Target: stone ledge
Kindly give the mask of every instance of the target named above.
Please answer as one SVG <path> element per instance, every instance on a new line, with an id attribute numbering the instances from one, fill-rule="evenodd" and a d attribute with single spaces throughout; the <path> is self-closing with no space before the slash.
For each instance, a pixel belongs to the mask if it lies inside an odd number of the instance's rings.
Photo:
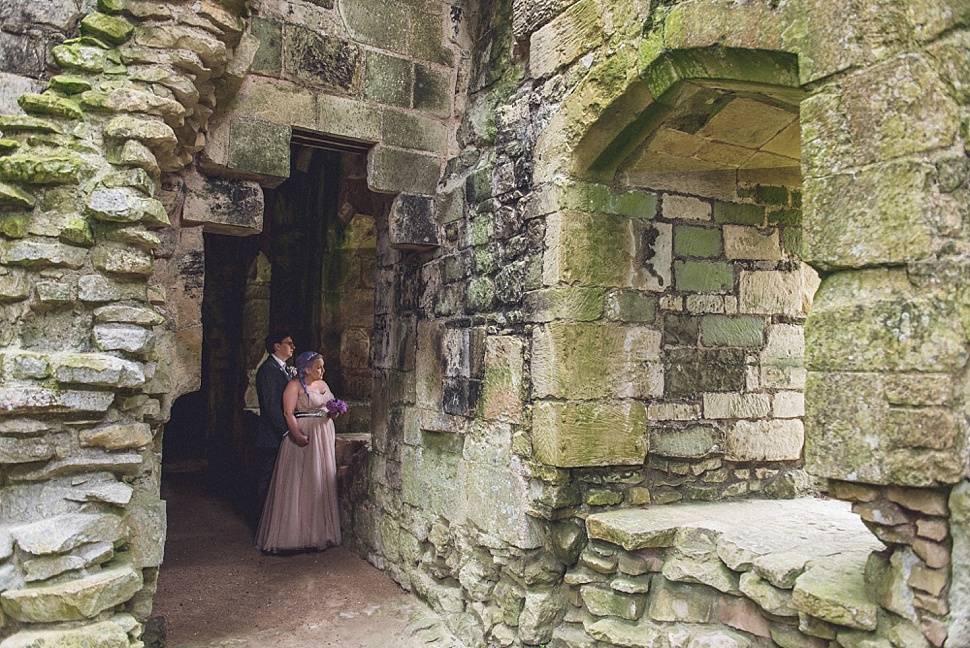
<path id="1" fill-rule="evenodd" d="M 676 531 L 682 528 L 705 529 L 718 533 L 718 553 L 723 556 L 726 549 L 744 558 L 727 561 L 733 569 L 758 557 L 797 550 L 805 561 L 843 550 L 882 550 L 883 546 L 868 530 L 846 502 L 807 498 L 791 500 L 755 500 L 692 504 L 644 509 L 626 509 L 590 515 L 586 521 L 590 538 L 616 544 L 629 551 L 642 548 L 671 546 Z"/>

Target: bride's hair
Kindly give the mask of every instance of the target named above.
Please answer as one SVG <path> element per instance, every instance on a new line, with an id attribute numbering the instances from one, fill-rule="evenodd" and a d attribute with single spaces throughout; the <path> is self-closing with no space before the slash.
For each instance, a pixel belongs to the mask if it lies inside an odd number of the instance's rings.
<path id="1" fill-rule="evenodd" d="M 309 393 L 305 381 L 306 369 L 318 358 L 322 358 L 321 354 L 314 351 L 304 351 L 297 359 L 296 364 L 298 377 L 305 393 L 309 396 Z"/>

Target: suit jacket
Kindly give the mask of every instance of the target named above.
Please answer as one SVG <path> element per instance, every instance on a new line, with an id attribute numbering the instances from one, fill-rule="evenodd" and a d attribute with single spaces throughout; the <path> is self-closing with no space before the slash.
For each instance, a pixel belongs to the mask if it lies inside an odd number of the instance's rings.
<path id="1" fill-rule="evenodd" d="M 257 427 L 255 445 L 259 448 L 278 448 L 287 429 L 287 425 L 283 414 L 282 401 L 282 396 L 289 379 L 287 375 L 281 370 L 276 360 L 270 355 L 257 370 L 255 382 L 260 411 Z"/>

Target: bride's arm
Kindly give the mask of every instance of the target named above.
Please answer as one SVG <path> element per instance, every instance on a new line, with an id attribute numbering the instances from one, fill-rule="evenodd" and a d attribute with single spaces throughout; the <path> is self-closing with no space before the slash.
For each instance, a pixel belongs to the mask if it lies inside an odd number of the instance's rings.
<path id="1" fill-rule="evenodd" d="M 300 430 L 295 414 L 295 409 L 299 393 L 302 389 L 300 382 L 297 378 L 289 381 L 283 393 L 283 411 L 288 430 L 288 437 L 299 446 L 306 446 L 308 443 L 308 439 Z"/>

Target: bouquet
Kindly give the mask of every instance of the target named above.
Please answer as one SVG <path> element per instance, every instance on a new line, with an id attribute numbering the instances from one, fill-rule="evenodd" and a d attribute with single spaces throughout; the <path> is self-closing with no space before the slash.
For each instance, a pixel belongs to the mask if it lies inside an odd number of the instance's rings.
<path id="1" fill-rule="evenodd" d="M 325 406 L 327 410 L 328 414 L 331 418 L 338 414 L 344 414 L 347 410 L 347 405 L 344 401 L 337 399 L 332 399 L 327 402 Z"/>

